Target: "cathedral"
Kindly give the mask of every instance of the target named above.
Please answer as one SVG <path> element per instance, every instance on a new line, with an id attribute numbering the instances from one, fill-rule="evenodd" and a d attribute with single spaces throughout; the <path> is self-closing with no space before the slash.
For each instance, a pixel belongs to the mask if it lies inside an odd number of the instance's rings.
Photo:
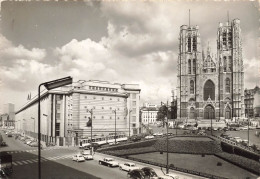
<path id="1" fill-rule="evenodd" d="M 213 55 L 208 45 L 206 52 L 202 49 L 200 35 L 198 26 L 183 25 L 180 27 L 179 40 L 178 72 L 177 93 L 177 115 L 178 119 L 185 120 L 204 121 L 213 119 L 217 122 L 226 120 L 235 122 L 244 117 L 244 79 L 241 34 L 240 23 L 240 19 L 235 19 L 230 22 L 220 23 L 217 32 L 217 52 Z"/>

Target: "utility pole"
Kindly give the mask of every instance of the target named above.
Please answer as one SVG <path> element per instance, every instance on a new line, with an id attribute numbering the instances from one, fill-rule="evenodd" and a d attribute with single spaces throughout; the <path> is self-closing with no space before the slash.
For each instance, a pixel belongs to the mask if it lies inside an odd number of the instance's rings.
<path id="1" fill-rule="evenodd" d="M 133 110 L 129 110 L 129 139 L 130 137 L 130 118 L 131 120 L 130 115 L 132 111 Z"/>
<path id="2" fill-rule="evenodd" d="M 167 166 L 166 171 L 167 175 L 169 172 L 169 163 L 168 165 L 169 161 L 169 158 L 168 153 L 169 155 L 168 148 L 168 125 L 169 127 L 168 122 L 168 102 L 167 100 L 167 104 L 166 108 L 167 106 L 167 111 L 166 115 L 167 119 L 167 129 L 166 127 L 167 131 L 166 133 L 167 135 L 167 139 L 166 137 L 167 143 L 167 163 L 166 168 Z"/>
<path id="3" fill-rule="evenodd" d="M 115 140 L 115 145 L 116 143 L 116 109 L 111 111 L 115 113 L 115 138 L 114 136 Z"/>
<path id="4" fill-rule="evenodd" d="M 92 121 L 93 123 L 92 119 L 93 113 L 93 109 L 89 110 L 87 108 L 87 113 L 88 111 L 91 115 L 91 119 L 90 117 L 91 121 L 91 156 L 93 153 L 92 140 L 92 130 L 93 128 Z"/>

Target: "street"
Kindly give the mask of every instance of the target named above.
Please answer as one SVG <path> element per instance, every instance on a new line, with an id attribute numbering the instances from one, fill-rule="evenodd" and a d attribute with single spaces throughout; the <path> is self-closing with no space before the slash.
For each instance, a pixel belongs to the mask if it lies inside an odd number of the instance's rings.
<path id="1" fill-rule="evenodd" d="M 87 161 L 78 163 L 72 160 L 72 156 L 79 153 L 81 150 L 75 147 L 62 147 L 64 148 L 56 147 L 50 147 L 46 148 L 43 148 L 41 152 L 42 157 L 41 161 L 42 177 L 44 179 L 55 178 L 60 178 L 64 179 L 68 178 L 73 179 L 75 178 L 80 179 L 94 179 L 98 178 L 107 179 L 122 179 L 127 178 L 127 172 L 119 170 L 118 166 L 117 168 L 112 168 L 98 164 L 98 160 L 102 159 L 105 157 L 111 157 L 104 154 L 98 153 L 94 153 L 94 160 Z M 1 147 L 0 151 L 6 151 L 13 156 L 13 167 L 14 171 L 11 178 L 24 179 L 38 179 L 38 152 L 37 148 L 33 148 L 23 144 L 20 140 L 16 140 L 12 137 L 8 137 L 1 131 L 4 140 L 8 146 L 6 147 Z M 165 169 L 162 172 L 161 168 L 138 162 L 134 162 L 140 167 L 148 166 L 153 168 L 159 176 L 164 175 Z M 169 172 L 174 173 L 181 178 L 191 179 L 192 178 L 200 178 L 202 177 L 193 176 L 185 173 L 174 171 Z M 125 162 L 133 162 L 126 159 L 112 157 L 121 164 Z"/>
<path id="2" fill-rule="evenodd" d="M 72 155 L 80 152 L 77 148 L 65 148 L 51 147 L 49 148 L 44 148 L 41 153 L 42 161 L 41 167 L 42 167 L 42 179 L 57 178 L 79 178 L 92 179 L 101 178 L 117 178 L 119 179 L 126 178 L 126 172 L 121 171 L 117 168 L 111 168 L 103 166 L 100 166 L 96 160 L 91 161 L 87 161 L 78 163 L 72 160 Z M 26 179 L 38 179 L 38 152 L 37 148 L 30 147 L 18 140 L 16 140 L 12 137 L 8 137 L 2 132 L 1 132 L 3 139 L 7 143 L 8 147 L 1 147 L 0 151 L 6 151 L 13 156 L 13 169 L 14 171 L 11 178 Z"/>

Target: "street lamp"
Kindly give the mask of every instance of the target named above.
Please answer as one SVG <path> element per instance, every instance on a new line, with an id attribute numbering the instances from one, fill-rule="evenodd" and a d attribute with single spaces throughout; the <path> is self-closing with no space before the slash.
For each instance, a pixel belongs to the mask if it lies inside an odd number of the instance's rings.
<path id="1" fill-rule="evenodd" d="M 169 143 L 168 138 L 168 125 L 169 127 L 168 122 L 168 102 L 167 100 L 166 109 L 166 117 L 165 117 L 167 121 L 166 130 L 166 149 L 167 147 L 166 152 L 167 150 L 166 157 L 166 172 L 168 175 L 169 171 L 169 158 L 168 153 L 169 155 L 168 146 L 168 141 Z M 161 102 L 161 106 L 163 103 L 164 102 Z"/>
<path id="2" fill-rule="evenodd" d="M 249 117 L 248 119 L 248 148 L 249 146 Z"/>
<path id="3" fill-rule="evenodd" d="M 93 152 L 92 149 L 93 151 L 92 142 L 92 130 L 93 126 L 92 123 L 93 109 L 89 110 L 87 108 L 87 113 L 88 111 L 91 115 L 91 119 L 90 117 L 91 123 L 91 156 Z M 88 124 L 87 122 L 87 127 L 89 127 Z"/>
<path id="4" fill-rule="evenodd" d="M 129 139 L 130 137 L 130 115 L 132 111 L 133 110 L 129 110 Z"/>
<path id="5" fill-rule="evenodd" d="M 72 84 L 72 79 L 69 75 L 69 77 L 67 77 L 51 81 L 47 82 L 41 83 L 38 88 L 38 178 L 41 179 L 41 141 L 41 134 L 40 121 L 41 123 L 40 117 L 41 119 L 40 113 L 41 115 L 40 106 L 40 87 L 43 85 L 48 90 L 54 89 L 59 87 L 67 85 Z"/>
<path id="6" fill-rule="evenodd" d="M 115 145 L 116 143 L 116 109 L 111 111 L 115 113 L 115 138 L 114 136 L 115 140 Z"/>

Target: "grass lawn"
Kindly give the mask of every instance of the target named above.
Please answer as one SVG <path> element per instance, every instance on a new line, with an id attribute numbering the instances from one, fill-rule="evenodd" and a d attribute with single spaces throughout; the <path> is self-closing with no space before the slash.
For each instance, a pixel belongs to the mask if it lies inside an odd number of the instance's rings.
<path id="1" fill-rule="evenodd" d="M 181 154 L 169 153 L 169 164 L 173 164 L 176 167 L 178 167 L 197 171 L 211 174 L 224 177 L 238 179 L 244 179 L 248 177 L 250 177 L 250 179 L 257 178 L 257 176 L 239 167 L 225 161 L 213 155 L 205 155 L 205 158 L 200 155 L 185 154 Z M 130 155 L 131 157 L 161 163 L 166 164 L 166 153 L 161 154 L 158 152 L 152 152 L 154 153 L 150 153 L 135 155 Z M 218 161 L 222 163 L 222 166 L 217 166 Z"/>

